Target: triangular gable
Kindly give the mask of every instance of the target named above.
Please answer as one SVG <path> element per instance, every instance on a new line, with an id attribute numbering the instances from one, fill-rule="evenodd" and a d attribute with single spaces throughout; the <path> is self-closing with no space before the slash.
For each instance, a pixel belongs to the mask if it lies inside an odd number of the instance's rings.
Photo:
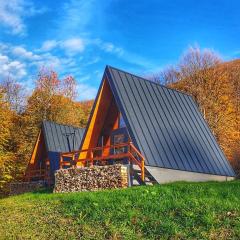
<path id="1" fill-rule="evenodd" d="M 41 128 L 38 134 L 37 139 L 35 143 L 34 147 L 30 160 L 28 164 L 26 172 L 27 171 L 34 170 L 39 168 L 39 161 L 42 159 L 46 159 L 48 155 L 46 148 L 44 137 L 44 135 L 42 130 Z"/>
<path id="2" fill-rule="evenodd" d="M 60 153 L 63 152 L 78 150 L 82 140 L 85 129 L 83 128 L 78 128 L 67 125 L 59 124 L 49 121 L 43 121 L 35 145 L 26 171 L 35 170 L 40 167 L 40 160 L 44 165 L 46 160 L 50 160 L 50 168 L 52 172 L 59 169 L 59 165 Z M 69 140 L 67 140 L 67 134 L 68 136 Z"/>
<path id="3" fill-rule="evenodd" d="M 192 98 L 188 95 L 175 90 L 170 89 L 161 85 L 111 67 L 107 67 L 93 108 L 82 146 L 82 149 L 87 149 L 96 145 L 97 139 L 93 140 L 93 135 L 101 129 L 101 117 L 98 119 L 99 115 L 104 116 L 106 113 L 103 108 L 108 108 L 108 96 L 113 96 L 117 106 L 123 117 L 127 127 L 130 136 L 134 144 L 144 156 L 146 165 L 179 170 L 227 176 L 235 176 L 234 172 L 201 114 Z"/>
<path id="4" fill-rule="evenodd" d="M 88 149 L 96 147 L 98 143 L 99 138 L 107 123 L 109 125 L 110 130 L 112 130 L 116 127 L 116 123 L 118 116 L 117 106 L 108 81 L 104 78 L 103 78 L 96 98 L 93 107 L 88 124 L 87 128 L 86 129 L 80 149 Z M 82 152 L 80 156 L 82 159 L 86 158 L 87 153 L 86 152 Z M 109 144 L 109 139 L 107 139 L 105 144 Z"/>

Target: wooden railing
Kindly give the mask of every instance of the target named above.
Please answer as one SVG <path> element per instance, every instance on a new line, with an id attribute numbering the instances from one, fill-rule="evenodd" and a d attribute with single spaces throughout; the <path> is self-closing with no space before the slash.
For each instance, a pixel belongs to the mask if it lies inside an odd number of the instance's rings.
<path id="1" fill-rule="evenodd" d="M 73 167 L 78 165 L 78 163 L 82 163 L 79 165 L 86 166 L 92 166 L 96 164 L 98 162 L 110 160 L 114 160 L 128 158 L 130 162 L 136 165 L 140 168 L 141 172 L 141 178 L 144 182 L 145 176 L 144 170 L 145 168 L 145 160 L 141 153 L 138 150 L 133 144 L 132 142 L 128 142 L 126 143 L 121 143 L 119 144 L 93 148 L 70 152 L 61 153 L 60 156 L 60 168 L 69 167 Z M 114 152 L 118 149 L 123 149 L 124 151 L 120 153 L 116 153 Z M 83 153 L 87 156 L 86 157 L 82 159 L 78 157 Z M 106 150 L 108 150 L 108 154 L 106 154 Z"/>
<path id="2" fill-rule="evenodd" d="M 50 180 L 50 174 L 49 170 L 41 169 L 32 169 L 34 170 L 29 170 L 25 172 L 24 179 L 24 181 L 30 182 L 30 181 L 38 179 L 39 180 L 43 180 L 47 182 L 51 181 Z"/>

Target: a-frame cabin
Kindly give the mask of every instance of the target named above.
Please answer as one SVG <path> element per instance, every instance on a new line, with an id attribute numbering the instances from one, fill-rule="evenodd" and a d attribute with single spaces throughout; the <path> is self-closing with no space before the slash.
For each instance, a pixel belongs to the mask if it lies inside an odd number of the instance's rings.
<path id="1" fill-rule="evenodd" d="M 115 68 L 107 66 L 104 73 L 103 77 L 79 151 L 77 165 L 82 166 L 100 164 L 111 164 L 115 162 L 130 163 L 133 165 L 133 174 L 137 178 L 136 173 L 141 172 L 141 179 L 138 175 L 138 180 L 145 180 L 145 173 L 150 178 L 160 183 L 183 180 L 186 181 L 198 181 L 217 180 L 222 181 L 233 179 L 235 174 L 224 154 L 191 96 Z M 139 165 L 139 172 L 134 170 Z"/>
<path id="2" fill-rule="evenodd" d="M 79 149 L 85 129 L 83 128 L 78 128 L 67 125 L 58 124 L 54 122 L 48 121 L 43 121 L 32 153 L 31 158 L 28 164 L 27 168 L 25 172 L 25 181 L 37 181 L 42 180 L 50 183 L 54 183 L 54 172 L 60 168 L 60 154 L 64 152 L 70 152 Z"/>

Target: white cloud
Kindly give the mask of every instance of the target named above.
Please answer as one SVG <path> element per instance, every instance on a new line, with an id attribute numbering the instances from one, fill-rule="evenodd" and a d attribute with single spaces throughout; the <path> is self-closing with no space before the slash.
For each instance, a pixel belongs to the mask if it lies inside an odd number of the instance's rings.
<path id="1" fill-rule="evenodd" d="M 85 32 L 86 28 L 88 25 L 92 20 L 96 14 L 94 14 L 97 10 L 98 14 L 100 11 L 99 7 L 104 4 L 104 0 L 100 2 L 99 4 L 97 0 L 70 0 L 65 3 L 63 9 L 61 10 L 65 13 L 61 16 L 63 17 L 58 22 L 58 26 L 59 36 L 63 36 L 62 35 L 67 33 L 70 35 L 74 34 L 77 32 L 81 32 L 81 33 Z"/>
<path id="2" fill-rule="evenodd" d="M 23 1 L 7 1 L 1 0 L 0 9 L 0 20 L 2 25 L 11 29 L 11 33 L 14 34 L 19 34 L 24 32 L 25 30 L 25 26 L 23 22 L 22 15 L 22 9 L 21 2 Z"/>
<path id="3" fill-rule="evenodd" d="M 79 85 L 78 87 L 79 99 L 93 99 L 97 92 L 96 88 L 89 86 L 88 83 L 94 74 L 94 79 L 100 79 L 102 75 L 102 72 L 91 72 L 86 73 L 87 66 L 98 62 L 102 59 L 98 56 L 104 52 L 114 55 L 118 58 L 135 66 L 140 67 L 141 71 L 146 68 L 153 69 L 154 67 L 150 62 L 136 54 L 137 55 L 130 53 L 122 48 L 117 46 L 113 43 L 104 41 L 100 39 L 95 39 L 75 37 L 63 40 L 51 39 L 45 41 L 39 49 L 30 50 L 23 46 L 15 46 L 5 43 L 0 43 L 0 77 L 5 77 L 10 75 L 17 80 L 20 79 L 24 80 L 30 76 L 36 73 L 39 68 L 44 67 L 51 68 L 56 71 L 62 76 L 72 74 L 78 81 Z M 94 51 L 94 55 L 88 55 Z M 88 47 L 92 49 L 85 49 Z M 81 68 L 79 69 L 80 64 Z"/>
<path id="4" fill-rule="evenodd" d="M 8 31 L 10 33 L 16 35 L 20 35 L 25 34 L 26 30 L 26 26 L 23 20 L 27 17 L 33 16 L 37 14 L 41 14 L 47 10 L 45 8 L 37 9 L 34 5 L 30 0 L 0 0 L 0 25 L 4 26 Z"/>
<path id="5" fill-rule="evenodd" d="M 22 63 L 19 61 L 9 59 L 9 57 L 4 55 L 0 55 L 0 78 L 2 79 L 8 77 L 10 77 L 16 79 L 20 79 L 26 75 L 27 73 L 26 69 L 26 65 L 23 63 Z"/>
<path id="6" fill-rule="evenodd" d="M 42 58 L 38 55 L 34 54 L 30 51 L 29 51 L 24 48 L 20 46 L 15 46 L 17 47 L 13 47 L 12 52 L 14 55 L 20 58 L 22 58 L 30 60 L 39 60 Z"/>
<path id="7" fill-rule="evenodd" d="M 49 40 L 45 41 L 42 45 L 42 46 L 40 50 L 45 51 L 50 51 L 58 45 L 58 42 L 55 40 Z"/>
<path id="8" fill-rule="evenodd" d="M 84 51 L 85 47 L 85 43 L 83 39 L 79 38 L 71 38 L 66 40 L 62 42 L 61 42 L 60 46 L 67 52 L 65 53 L 74 54 L 79 53 L 80 51 L 80 53 Z"/>
<path id="9" fill-rule="evenodd" d="M 0 49 L 1 53 L 2 51 L 6 51 L 8 49 L 8 45 L 0 42 Z"/>
<path id="10" fill-rule="evenodd" d="M 37 71 L 42 67 L 51 68 L 56 71 L 62 76 L 71 74 L 77 78 L 78 84 L 78 92 L 79 100 L 83 100 L 92 99 L 96 96 L 97 90 L 96 88 L 89 85 L 88 83 L 91 77 L 92 73 L 88 74 L 83 74 L 81 70 L 79 73 L 79 63 L 84 59 L 89 61 L 86 61 L 87 65 L 83 63 L 82 64 L 83 69 L 88 65 L 95 63 L 99 61 L 99 57 L 94 57 L 89 59 L 79 55 L 77 59 L 76 59 L 67 55 L 56 56 L 50 52 L 42 52 L 36 49 L 31 51 L 23 46 L 14 46 L 10 44 L 4 43 L 0 43 L 0 79 L 11 77 L 22 84 L 30 92 L 34 85 L 34 77 Z M 73 51 L 82 51 L 82 47 L 79 50 L 78 41 L 68 41 L 69 39 L 65 41 L 57 41 L 59 49 L 63 50 L 62 45 L 63 43 L 67 43 L 69 48 Z M 77 44 L 76 46 L 73 44 Z"/>
<path id="11" fill-rule="evenodd" d="M 101 59 L 100 57 L 95 57 L 91 59 L 84 64 L 86 66 L 94 64 L 99 62 Z"/>
<path id="12" fill-rule="evenodd" d="M 144 58 L 137 54 L 132 53 L 110 42 L 106 42 L 98 38 L 90 40 L 89 39 L 89 44 L 95 45 L 100 49 L 103 51 L 114 55 L 126 62 L 136 65 L 140 66 L 142 68 L 146 68 L 153 69 L 157 67 L 149 61 L 150 60 Z"/>
<path id="13" fill-rule="evenodd" d="M 64 59 L 62 59 L 49 53 L 45 53 L 41 55 L 40 54 L 40 59 L 37 60 L 30 63 L 31 66 L 37 66 L 38 68 L 45 67 L 51 68 L 57 71 L 58 71 L 62 68 L 64 64 L 63 63 Z"/>
<path id="14" fill-rule="evenodd" d="M 104 43 L 102 47 L 105 51 L 110 52 L 112 52 L 114 49 L 114 45 L 111 43 Z"/>
<path id="15" fill-rule="evenodd" d="M 28 66 L 36 66 L 39 68 L 43 66 L 46 66 L 56 70 L 60 70 L 61 66 L 68 66 L 69 63 L 69 66 L 71 61 L 71 65 L 73 60 L 64 58 L 60 58 L 51 54 L 52 53 L 43 53 L 35 54 L 35 53 L 28 50 L 21 46 L 17 46 L 13 47 L 9 47 L 11 50 L 11 52 L 15 58 L 27 61 Z"/>
<path id="16" fill-rule="evenodd" d="M 68 69 L 68 64 L 72 65 L 74 61 L 73 59 L 60 58 L 49 53 L 45 53 L 35 54 L 36 51 L 30 51 L 25 48 L 21 46 L 13 46 L 9 44 L 4 43 L 0 43 L 0 61 L 1 67 L 0 77 L 12 76 L 15 79 L 20 79 L 24 77 L 28 72 L 28 74 L 32 72 L 32 70 L 37 71 L 35 67 L 39 68 L 45 66 L 53 69 L 59 71 L 64 68 Z"/>
<path id="17" fill-rule="evenodd" d="M 124 50 L 123 48 L 119 47 L 118 47 L 112 43 L 110 42 L 106 42 L 98 38 L 90 40 L 89 39 L 89 43 L 95 45 L 100 49 L 108 53 L 111 53 L 117 55 L 119 57 L 123 55 L 125 51 Z"/>
<path id="18" fill-rule="evenodd" d="M 97 93 L 97 89 L 88 85 L 89 84 L 79 83 L 77 86 L 77 90 L 78 100 L 90 100 L 95 98 Z"/>
<path id="19" fill-rule="evenodd" d="M 55 48 L 59 48 L 63 50 L 64 50 L 67 55 L 74 55 L 78 53 L 82 53 L 84 51 L 87 44 L 86 40 L 82 38 L 78 37 L 74 37 L 76 38 L 70 38 L 63 40 L 58 41 L 56 40 L 48 40 L 44 42 L 43 43 L 41 47 L 38 51 L 43 52 L 45 52 L 53 50 Z"/>
<path id="20" fill-rule="evenodd" d="M 0 56 L 0 63 L 2 64 L 7 63 L 9 58 L 7 56 L 1 55 Z"/>
<path id="21" fill-rule="evenodd" d="M 119 56 L 121 56 L 124 52 L 124 50 L 122 48 L 118 47 L 116 47 L 113 43 L 105 42 L 107 43 L 103 42 L 101 45 L 101 49 L 107 52 L 117 54 Z"/>

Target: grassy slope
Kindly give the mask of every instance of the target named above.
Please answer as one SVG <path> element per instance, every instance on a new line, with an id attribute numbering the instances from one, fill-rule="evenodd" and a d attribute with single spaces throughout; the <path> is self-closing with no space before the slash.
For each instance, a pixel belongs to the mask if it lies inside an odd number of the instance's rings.
<path id="1" fill-rule="evenodd" d="M 25 194 L 0 200 L 0 239 L 77 239 L 129 239 L 240 239 L 240 181 L 224 183 L 177 183 L 173 184 L 149 187 L 138 187 L 122 190 L 117 190 L 88 193 L 52 194 L 44 192 Z"/>

